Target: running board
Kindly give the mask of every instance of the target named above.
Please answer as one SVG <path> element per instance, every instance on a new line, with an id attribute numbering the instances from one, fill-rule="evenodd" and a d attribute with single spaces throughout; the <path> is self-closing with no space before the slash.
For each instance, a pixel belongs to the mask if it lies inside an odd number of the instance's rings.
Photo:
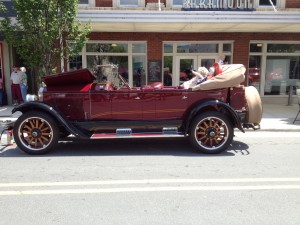
<path id="1" fill-rule="evenodd" d="M 116 129 L 116 133 L 96 133 L 91 136 L 91 139 L 108 139 L 127 138 L 157 138 L 184 137 L 184 134 L 178 132 L 177 128 L 164 128 L 163 127 L 162 132 L 152 132 L 136 133 L 132 133 L 132 130 L 129 128 L 119 128 L 121 129 Z"/>

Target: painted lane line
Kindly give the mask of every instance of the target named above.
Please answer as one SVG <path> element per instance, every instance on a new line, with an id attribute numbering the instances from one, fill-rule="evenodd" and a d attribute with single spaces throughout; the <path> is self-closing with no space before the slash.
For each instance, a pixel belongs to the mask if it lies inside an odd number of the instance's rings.
<path id="1" fill-rule="evenodd" d="M 244 178 L 222 179 L 152 179 L 130 180 L 110 180 L 88 181 L 84 181 L 62 182 L 38 182 L 28 183 L 30 182 L 22 183 L 0 183 L 0 187 L 32 187 L 55 186 L 76 186 L 99 185 L 111 185 L 116 184 L 114 185 L 125 184 L 155 184 L 178 183 L 246 183 L 271 182 L 300 182 L 300 177 L 293 177 L 291 178 Z"/>
<path id="2" fill-rule="evenodd" d="M 172 187 L 152 187 L 130 188 L 109 188 L 105 189 L 101 188 L 97 189 L 71 189 L 49 190 L 35 190 L 13 191 L 0 191 L 0 196 L 24 195 L 43 195 L 66 194 L 80 194 L 103 193 L 119 193 L 142 192 L 166 192 L 189 191 L 242 191 L 247 190 L 245 191 L 252 190 L 283 190 L 300 189 L 300 185 L 264 185 L 260 186 L 214 186 L 210 187 L 206 186 L 200 186 L 196 187 L 194 186 Z"/>

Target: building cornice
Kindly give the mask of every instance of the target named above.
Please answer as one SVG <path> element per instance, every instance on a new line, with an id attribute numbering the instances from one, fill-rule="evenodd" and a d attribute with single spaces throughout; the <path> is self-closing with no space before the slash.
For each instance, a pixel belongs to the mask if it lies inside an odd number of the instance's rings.
<path id="1" fill-rule="evenodd" d="M 180 11 L 168 10 L 164 11 L 144 10 L 118 10 L 80 9 L 78 15 L 78 19 L 83 22 L 90 22 L 96 31 L 117 31 L 119 27 L 121 31 L 150 32 L 160 32 L 164 30 L 167 32 L 199 32 L 204 28 L 208 32 L 215 30 L 222 32 L 285 32 L 300 33 L 300 12 L 296 11 L 278 11 L 276 12 L 267 10 L 251 11 Z M 109 29 L 105 24 L 113 24 L 113 30 Z M 174 25 L 178 24 L 177 29 Z"/>

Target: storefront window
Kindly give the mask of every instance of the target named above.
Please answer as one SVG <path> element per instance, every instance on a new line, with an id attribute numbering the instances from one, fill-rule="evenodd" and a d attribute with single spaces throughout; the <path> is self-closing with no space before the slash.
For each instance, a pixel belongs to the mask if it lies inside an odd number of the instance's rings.
<path id="1" fill-rule="evenodd" d="M 79 4 L 89 4 L 89 0 L 79 0 Z"/>
<path id="2" fill-rule="evenodd" d="M 230 44 L 224 43 L 223 46 L 223 53 L 228 52 L 232 52 L 232 44 Z"/>
<path id="3" fill-rule="evenodd" d="M 175 5 L 180 6 L 178 5 L 182 6 L 183 4 L 183 0 L 173 0 L 173 6 L 177 6 Z"/>
<path id="4" fill-rule="evenodd" d="M 133 86 L 137 87 L 141 87 L 141 86 L 146 84 L 146 71 L 145 73 L 146 57 L 144 56 L 133 56 L 133 66 L 132 64 L 133 70 Z"/>
<path id="5" fill-rule="evenodd" d="M 273 3 L 274 6 L 276 6 L 277 2 L 277 0 L 259 0 L 259 5 L 262 6 L 272 6 Z M 272 2 L 272 4 L 270 3 Z"/>
<path id="6" fill-rule="evenodd" d="M 135 53 L 146 53 L 146 45 L 143 43 L 133 43 L 132 46 L 132 52 Z"/>
<path id="7" fill-rule="evenodd" d="M 263 44 L 261 43 L 256 43 L 254 44 L 250 44 L 250 52 L 262 52 L 262 48 Z"/>
<path id="8" fill-rule="evenodd" d="M 138 0 L 120 0 L 120 5 L 123 6 L 121 5 L 130 6 L 138 6 Z"/>
<path id="9" fill-rule="evenodd" d="M 254 86 L 259 91 L 260 91 L 260 87 L 261 73 L 261 56 L 250 56 L 249 59 L 249 66 L 247 76 L 248 74 L 248 85 L 250 86 Z"/>
<path id="10" fill-rule="evenodd" d="M 173 53 L 173 44 L 164 44 L 164 53 Z"/>
<path id="11" fill-rule="evenodd" d="M 193 42 L 184 41 L 182 42 L 167 42 L 163 44 L 163 81 L 165 86 L 175 86 L 179 85 L 183 82 L 191 78 L 191 69 L 197 70 L 200 67 L 206 67 L 208 70 L 214 62 L 218 62 L 221 55 L 225 56 L 225 63 L 232 63 L 233 42 L 228 41 L 224 42 L 220 41 L 210 42 L 205 41 Z"/>
<path id="12" fill-rule="evenodd" d="M 267 50 L 268 52 L 285 53 L 298 53 L 296 52 L 300 53 L 300 44 L 268 44 L 267 46 Z"/>
<path id="13" fill-rule="evenodd" d="M 81 69 L 82 67 L 82 57 L 80 54 L 79 56 L 71 57 L 69 60 L 69 66 L 70 70 L 74 70 Z"/>
<path id="14" fill-rule="evenodd" d="M 103 69 L 100 67 L 102 66 L 112 64 L 118 65 L 119 67 L 119 71 L 118 71 L 124 78 L 128 80 L 128 56 L 89 56 L 88 54 L 87 59 L 87 68 L 90 68 L 92 71 L 97 77 L 97 78 L 99 81 L 106 80 L 105 74 L 103 74 Z"/>
<path id="15" fill-rule="evenodd" d="M 270 96 L 268 95 L 276 96 L 285 95 L 285 96 L 290 94 L 289 91 L 293 89 L 293 94 L 295 94 L 296 87 L 300 86 L 300 74 L 299 70 L 300 66 L 300 43 L 275 43 L 259 42 L 257 43 L 250 43 L 249 65 L 247 73 L 248 77 L 248 84 L 256 87 L 259 91 L 261 95 Z"/>
<path id="16" fill-rule="evenodd" d="M 172 75 L 173 61 L 173 57 L 171 56 L 164 56 L 163 74 L 164 75 L 163 82 L 165 86 L 172 86 Z"/>
<path id="17" fill-rule="evenodd" d="M 118 43 L 109 42 L 105 43 L 87 43 L 85 49 L 80 57 L 74 57 L 69 59 L 69 70 L 77 69 L 82 68 L 88 68 L 97 76 L 98 80 L 105 80 L 105 76 L 102 70 L 109 70 L 109 65 L 113 64 L 118 65 L 118 71 L 128 82 L 130 86 L 141 86 L 147 84 L 147 51 L 145 42 L 136 42 Z"/>
<path id="18" fill-rule="evenodd" d="M 90 43 L 86 44 L 86 52 L 98 52 L 115 53 L 127 53 L 128 51 L 128 45 L 126 44 L 111 43 L 109 44 L 93 43 Z"/>
<path id="19" fill-rule="evenodd" d="M 177 53 L 217 53 L 218 51 L 218 44 L 178 44 L 177 47 Z"/>
<path id="20" fill-rule="evenodd" d="M 300 80 L 300 56 L 294 57 L 296 56 L 268 56 L 266 62 L 266 66 L 265 89 L 265 95 L 287 95 L 289 90 L 290 85 L 295 87 Z"/>

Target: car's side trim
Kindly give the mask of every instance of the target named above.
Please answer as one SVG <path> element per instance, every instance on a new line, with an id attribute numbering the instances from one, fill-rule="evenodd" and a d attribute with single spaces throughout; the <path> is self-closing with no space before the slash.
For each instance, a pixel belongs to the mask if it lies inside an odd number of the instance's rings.
<path id="1" fill-rule="evenodd" d="M 75 136 L 79 138 L 89 138 L 90 136 L 83 131 L 79 129 L 75 126 L 62 114 L 56 109 L 49 105 L 45 103 L 36 101 L 31 101 L 33 102 L 27 102 L 19 105 L 15 107 L 12 111 L 12 113 L 14 113 L 18 111 L 22 112 L 23 114 L 29 111 L 38 110 L 46 113 L 53 117 L 58 123 L 58 124 L 63 126 L 66 130 Z"/>
<path id="2" fill-rule="evenodd" d="M 170 138 L 175 137 L 173 138 L 181 137 L 185 137 L 185 135 L 179 133 L 177 134 L 172 134 L 154 133 L 136 133 L 129 135 L 118 135 L 115 133 L 96 133 L 91 136 L 91 139 L 118 139 L 135 138 Z"/>
<path id="3" fill-rule="evenodd" d="M 130 128 L 135 130 L 144 131 L 159 129 L 160 130 L 164 127 L 175 127 L 180 128 L 182 125 L 183 121 L 181 120 L 158 120 L 150 121 L 146 120 L 138 121 L 129 120 L 131 121 L 115 120 L 113 121 L 79 121 L 73 122 L 74 126 L 84 128 L 82 129 L 93 131 L 115 130 L 119 128 Z"/>

